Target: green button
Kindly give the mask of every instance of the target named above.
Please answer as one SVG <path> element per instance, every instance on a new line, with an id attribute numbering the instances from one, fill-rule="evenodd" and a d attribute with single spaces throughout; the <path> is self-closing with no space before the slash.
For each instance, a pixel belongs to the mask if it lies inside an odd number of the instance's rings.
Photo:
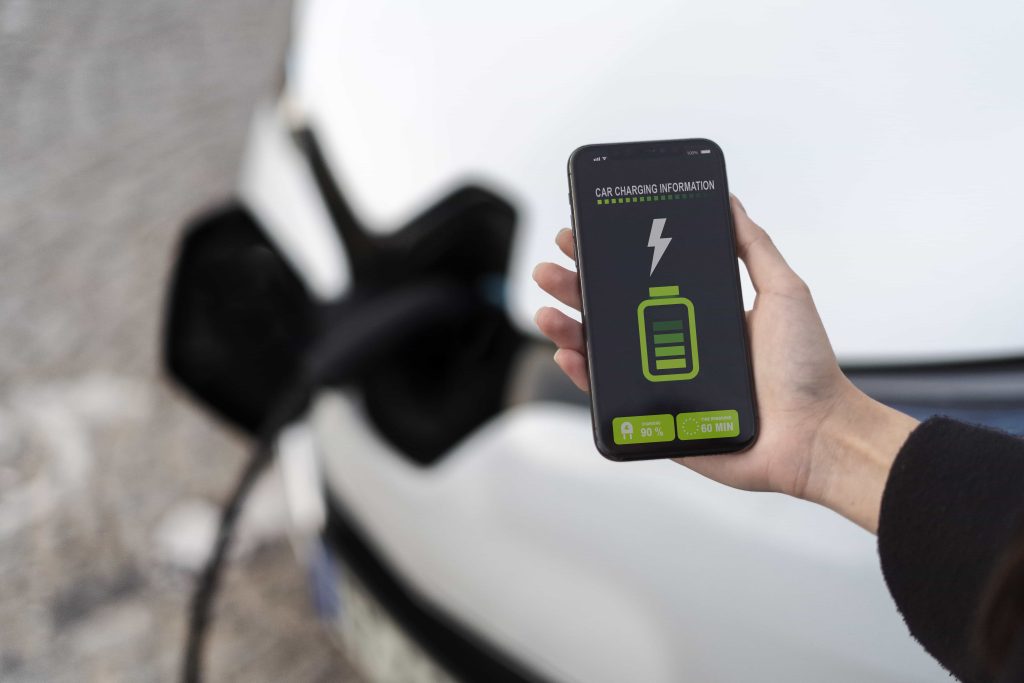
<path id="1" fill-rule="evenodd" d="M 672 415 L 666 414 L 662 415 L 652 415 L 613 418 L 613 435 L 615 444 L 623 445 L 670 441 L 675 440 L 675 423 Z"/>
<path id="2" fill-rule="evenodd" d="M 680 440 L 706 439 L 736 437 L 740 432 L 738 413 L 734 410 L 717 410 L 715 411 L 708 411 L 681 413 L 676 416 L 677 433 Z"/>

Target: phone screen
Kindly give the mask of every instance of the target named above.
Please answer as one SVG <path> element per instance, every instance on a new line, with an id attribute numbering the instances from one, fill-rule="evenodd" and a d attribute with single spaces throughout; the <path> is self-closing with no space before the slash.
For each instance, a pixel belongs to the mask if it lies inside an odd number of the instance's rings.
<path id="1" fill-rule="evenodd" d="M 583 298 L 583 318 L 587 347 L 595 441 L 600 452 L 611 459 L 628 460 L 740 451 L 756 439 L 757 418 L 724 161 L 720 147 L 707 140 L 680 140 L 663 142 L 593 145 L 580 148 L 570 158 L 570 196 Z"/>

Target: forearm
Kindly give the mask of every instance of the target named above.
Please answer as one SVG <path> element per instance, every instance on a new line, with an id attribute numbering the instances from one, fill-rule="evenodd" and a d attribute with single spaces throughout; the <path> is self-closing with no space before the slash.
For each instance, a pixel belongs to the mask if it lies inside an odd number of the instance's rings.
<path id="1" fill-rule="evenodd" d="M 807 499 L 827 507 L 873 533 L 877 533 L 882 496 L 894 460 L 909 435 L 919 424 L 917 420 L 870 398 L 848 382 L 829 415 L 819 428 L 814 444 L 813 465 L 804 495 Z"/>
<path id="2" fill-rule="evenodd" d="M 802 497 L 827 507 L 879 536 L 879 551 L 886 582 L 912 634 L 947 668 L 964 681 L 988 680 L 971 650 L 971 635 L 978 618 L 980 600 L 994 570 L 1024 518 L 1024 442 L 1006 434 L 937 417 L 923 424 L 870 398 L 850 384 L 845 387 L 817 431 L 809 462 L 813 463 Z"/>

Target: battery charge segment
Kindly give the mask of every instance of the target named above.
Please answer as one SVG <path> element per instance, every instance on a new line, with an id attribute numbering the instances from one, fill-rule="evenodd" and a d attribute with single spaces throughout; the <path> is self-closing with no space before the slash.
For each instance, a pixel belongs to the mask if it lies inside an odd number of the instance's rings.
<path id="1" fill-rule="evenodd" d="M 655 366 L 657 370 L 676 369 L 686 368 L 684 337 L 683 329 L 685 322 L 681 319 L 673 320 L 657 320 L 651 322 L 654 352 L 656 357 Z M 681 317 L 687 313 L 684 309 L 678 313 Z"/>

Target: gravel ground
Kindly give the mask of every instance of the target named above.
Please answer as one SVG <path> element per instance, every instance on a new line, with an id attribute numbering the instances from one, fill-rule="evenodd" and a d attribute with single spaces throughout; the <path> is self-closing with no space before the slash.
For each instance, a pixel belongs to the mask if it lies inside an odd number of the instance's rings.
<path id="1" fill-rule="evenodd" d="M 159 549 L 165 521 L 183 506 L 220 503 L 244 459 L 245 442 L 201 414 L 165 382 L 158 365 L 161 302 L 176 241 L 186 216 L 232 192 L 250 110 L 273 87 L 287 32 L 289 4 L 274 0 L 94 0 L 73 3 L 48 0 L 0 0 L 0 417 L 0 681 L 166 680 L 175 678 L 183 639 L 185 606 L 193 577 Z M 286 543 L 278 537 L 265 540 L 232 567 L 220 600 L 209 657 L 212 680 L 281 681 L 356 680 L 312 616 L 302 574 Z"/>

